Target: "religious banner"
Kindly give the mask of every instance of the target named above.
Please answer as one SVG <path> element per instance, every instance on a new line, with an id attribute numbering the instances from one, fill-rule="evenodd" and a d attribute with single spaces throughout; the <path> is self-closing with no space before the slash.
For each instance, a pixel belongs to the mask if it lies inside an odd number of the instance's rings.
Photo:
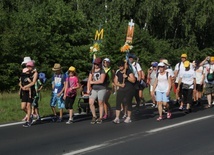
<path id="1" fill-rule="evenodd" d="M 128 24 L 128 26 L 126 38 L 126 42 L 131 43 L 132 43 L 134 32 L 134 26 L 133 19 L 131 19 L 131 20 Z"/>

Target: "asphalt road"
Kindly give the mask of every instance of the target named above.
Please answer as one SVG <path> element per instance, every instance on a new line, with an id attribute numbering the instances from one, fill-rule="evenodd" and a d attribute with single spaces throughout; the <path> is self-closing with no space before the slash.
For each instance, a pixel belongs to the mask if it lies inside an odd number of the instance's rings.
<path id="1" fill-rule="evenodd" d="M 150 155 L 172 155 L 214 155 L 214 108 L 206 109 L 196 107 L 191 114 L 185 114 L 179 111 L 175 108 L 173 111 L 172 119 L 166 119 L 160 122 L 156 122 L 157 114 L 157 110 L 149 107 L 143 107 L 139 114 L 133 115 L 133 122 L 129 124 L 122 123 L 113 125 L 112 120 L 107 120 L 100 124 L 91 125 L 89 118 L 83 119 L 77 116 L 75 123 L 68 125 L 64 122 L 60 123 L 45 122 L 31 126 L 30 128 L 23 128 L 21 124 L 12 126 L 0 127 L 0 154 L 13 155 L 58 155 L 65 154 L 69 155 L 76 154 L 91 154 L 96 155 L 100 154 L 105 155 L 121 155 L 139 154 Z"/>

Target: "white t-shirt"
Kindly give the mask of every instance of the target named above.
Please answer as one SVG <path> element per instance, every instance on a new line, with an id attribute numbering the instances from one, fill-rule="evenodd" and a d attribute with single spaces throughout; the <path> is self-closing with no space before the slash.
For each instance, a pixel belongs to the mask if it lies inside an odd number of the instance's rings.
<path id="1" fill-rule="evenodd" d="M 167 77 L 167 73 L 165 71 L 165 74 L 161 75 L 161 73 L 158 73 L 158 78 L 157 76 L 158 80 L 157 85 L 155 91 L 163 92 L 167 92 L 169 88 L 169 86 L 168 79 L 169 77 L 170 78 L 171 75 L 168 73 L 168 78 Z"/>
<path id="2" fill-rule="evenodd" d="M 211 65 L 211 64 L 206 64 L 206 65 L 204 65 L 205 82 L 208 83 L 208 80 L 207 80 L 207 75 L 210 72 L 210 73 L 213 73 L 214 72 L 214 64 Z M 214 84 L 214 81 L 212 82 L 211 83 Z M 210 83 L 210 82 L 209 83 Z"/>
<path id="3" fill-rule="evenodd" d="M 187 71 L 183 71 L 180 76 L 182 79 L 181 83 L 182 82 L 184 84 L 192 85 L 188 88 L 193 89 L 194 85 L 193 81 L 194 83 L 194 78 L 196 78 L 195 71 L 191 69 Z"/>
<path id="4" fill-rule="evenodd" d="M 201 66 L 195 71 L 196 77 L 196 84 L 201 84 L 202 83 L 203 73 L 203 67 Z"/>
<path id="5" fill-rule="evenodd" d="M 168 72 L 171 77 L 174 77 L 174 73 L 172 69 L 170 68 L 169 68 L 164 71 Z"/>
<path id="6" fill-rule="evenodd" d="M 180 75 L 181 75 L 183 71 L 185 71 L 184 63 L 183 62 L 179 62 L 179 63 L 177 63 L 175 67 L 175 71 L 179 71 L 177 76 L 176 79 L 175 83 L 178 83 Z M 190 70 L 193 70 L 193 67 L 191 62 L 190 65 Z M 180 63 L 180 67 L 179 66 Z"/>
<path id="7" fill-rule="evenodd" d="M 134 62 L 132 63 L 133 73 L 136 78 L 138 78 L 138 72 L 141 71 L 142 71 L 142 69 L 140 65 L 139 64 L 139 63 Z"/>

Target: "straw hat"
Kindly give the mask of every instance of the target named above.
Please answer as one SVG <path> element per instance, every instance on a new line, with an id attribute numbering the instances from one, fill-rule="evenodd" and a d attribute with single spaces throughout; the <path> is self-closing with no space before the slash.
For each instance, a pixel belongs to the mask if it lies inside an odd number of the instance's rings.
<path id="1" fill-rule="evenodd" d="M 170 65 L 167 59 L 163 59 L 162 61 L 165 65 L 170 66 Z"/>
<path id="2" fill-rule="evenodd" d="M 56 71 L 61 70 L 61 65 L 59 63 L 55 63 L 53 68 L 51 69 L 54 71 Z"/>

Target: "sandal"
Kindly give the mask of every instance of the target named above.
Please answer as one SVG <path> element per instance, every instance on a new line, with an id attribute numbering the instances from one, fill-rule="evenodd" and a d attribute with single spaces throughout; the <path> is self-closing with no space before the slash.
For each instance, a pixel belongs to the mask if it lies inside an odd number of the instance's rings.
<path id="1" fill-rule="evenodd" d="M 159 121 L 163 120 L 163 117 L 161 116 L 160 115 L 157 119 L 157 121 Z"/>
<path id="2" fill-rule="evenodd" d="M 206 106 L 205 105 L 206 110 L 208 108 L 211 108 L 213 106 L 209 104 Z"/>

